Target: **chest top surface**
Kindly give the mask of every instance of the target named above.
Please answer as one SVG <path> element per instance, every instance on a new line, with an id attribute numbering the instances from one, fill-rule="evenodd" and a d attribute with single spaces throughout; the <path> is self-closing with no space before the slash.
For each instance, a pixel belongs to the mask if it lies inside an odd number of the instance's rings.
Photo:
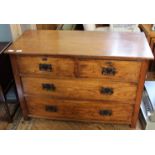
<path id="1" fill-rule="evenodd" d="M 8 48 L 5 53 L 13 54 L 36 55 L 52 55 L 61 56 L 81 56 L 81 57 L 85 56 L 89 57 L 110 58 L 114 58 L 139 59 L 153 59 L 153 56 L 144 34 L 140 32 L 129 32 L 103 32 L 99 32 L 77 31 L 62 31 L 42 30 L 31 30 L 27 31 Z"/>

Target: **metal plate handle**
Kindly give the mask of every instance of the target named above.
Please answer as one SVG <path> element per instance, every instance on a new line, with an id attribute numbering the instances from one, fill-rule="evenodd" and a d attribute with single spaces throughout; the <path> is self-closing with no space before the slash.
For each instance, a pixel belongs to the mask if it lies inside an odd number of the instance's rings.
<path id="1" fill-rule="evenodd" d="M 46 111 L 49 112 L 57 112 L 58 110 L 57 106 L 53 105 L 46 105 L 45 108 Z"/>
<path id="2" fill-rule="evenodd" d="M 102 74 L 105 75 L 110 75 L 114 76 L 116 73 L 116 69 L 113 67 L 103 67 L 102 70 Z"/>
<path id="3" fill-rule="evenodd" d="M 99 113 L 100 115 L 105 116 L 111 116 L 112 114 L 112 110 L 106 110 L 108 109 L 104 110 L 100 110 Z"/>
<path id="4" fill-rule="evenodd" d="M 100 92 L 102 94 L 107 95 L 111 95 L 115 92 L 113 92 L 113 88 L 105 87 L 101 87 Z"/>
<path id="5" fill-rule="evenodd" d="M 52 72 L 52 65 L 50 64 L 39 64 L 39 70 L 41 71 Z"/>
<path id="6" fill-rule="evenodd" d="M 44 90 L 51 91 L 55 91 L 56 89 L 55 85 L 54 84 L 44 83 L 42 85 L 42 89 Z"/>

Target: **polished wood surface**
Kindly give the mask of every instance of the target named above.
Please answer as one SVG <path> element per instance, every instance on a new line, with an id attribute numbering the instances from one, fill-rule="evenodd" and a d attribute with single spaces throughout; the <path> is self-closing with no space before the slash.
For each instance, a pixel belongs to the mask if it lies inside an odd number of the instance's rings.
<path id="1" fill-rule="evenodd" d="M 29 94 L 37 94 L 41 96 L 42 95 L 48 95 L 59 98 L 63 98 L 80 99 L 100 100 L 104 100 L 121 101 L 134 101 L 136 97 L 136 93 L 137 87 L 135 84 L 118 82 L 115 82 L 107 80 L 101 80 L 91 79 L 93 80 L 88 79 L 84 80 L 85 79 L 73 79 L 75 80 L 69 79 L 62 80 L 60 79 L 53 79 L 39 78 L 35 78 L 23 77 L 22 80 L 24 93 Z M 51 90 L 43 89 L 42 85 L 45 84 L 54 85 L 55 89 L 56 90 Z M 112 89 L 112 94 L 105 93 L 101 92 L 102 87 L 103 88 Z"/>
<path id="2" fill-rule="evenodd" d="M 143 33 L 136 33 L 118 32 L 120 33 L 115 32 L 111 32 L 107 33 L 103 32 L 98 32 L 76 31 L 51 31 L 53 30 L 46 31 L 43 30 L 39 31 L 31 30 L 26 32 L 5 52 L 11 54 L 32 54 L 48 55 L 71 56 L 80 56 L 95 57 L 99 58 L 104 57 L 104 59 L 108 58 L 119 59 L 117 58 L 136 59 L 153 59 L 153 57 L 147 42 Z M 10 50 L 14 50 L 11 53 Z"/>
<path id="3" fill-rule="evenodd" d="M 139 77 L 140 70 L 141 64 L 141 62 L 133 61 L 122 61 L 104 60 L 82 60 L 82 58 L 79 62 L 79 76 L 83 78 L 85 77 L 88 78 L 104 78 L 108 79 L 124 81 L 137 82 Z M 107 73 L 107 74 L 103 72 L 104 70 L 102 69 L 114 69 L 114 73 L 113 74 Z"/>
<path id="4" fill-rule="evenodd" d="M 21 74 L 33 74 L 46 75 L 49 77 L 55 77 L 59 78 L 66 77 L 97 78 L 103 78 L 108 79 L 110 78 L 114 80 L 118 80 L 132 82 L 137 82 L 139 77 L 141 62 L 133 61 L 123 61 L 103 60 L 85 59 L 61 58 L 57 57 L 41 56 L 18 56 L 17 59 L 19 66 L 19 70 Z M 42 70 L 40 69 L 40 65 L 49 65 L 51 66 L 51 70 Z M 112 74 L 104 72 L 104 70 L 108 70 L 109 68 L 114 69 L 114 73 Z"/>
<path id="5" fill-rule="evenodd" d="M 23 95 L 23 91 L 22 86 L 21 79 L 19 75 L 19 71 L 17 62 L 16 57 L 16 55 L 12 55 L 11 58 L 11 62 L 14 75 L 16 85 L 17 89 L 18 96 L 20 105 L 22 109 L 24 119 L 28 119 L 28 115 L 27 106 Z"/>
<path id="6" fill-rule="evenodd" d="M 65 121 L 61 119 L 54 120 L 50 119 L 38 118 L 39 116 L 35 118 L 34 117 L 29 120 L 30 121 L 25 121 L 22 116 L 22 114 L 20 110 L 18 110 L 15 116 L 15 118 L 13 122 L 12 123 L 2 122 L 0 120 L 0 130 L 133 130 L 130 128 L 130 124 L 124 124 L 123 122 L 119 122 L 119 124 L 113 123 L 104 123 L 104 121 L 101 123 L 100 121 L 96 122 L 88 121 L 74 121 L 76 120 L 69 121 Z M 137 121 L 136 130 L 141 130 L 142 128 L 139 121 Z"/>
<path id="7" fill-rule="evenodd" d="M 96 120 L 105 122 L 130 124 L 132 128 L 135 127 L 141 102 L 142 93 L 148 65 L 148 60 L 153 58 L 150 48 L 143 33 L 115 33 L 67 31 L 26 31 L 8 50 L 7 48 L 6 53 L 10 53 L 17 87 L 20 98 L 22 110 L 25 118 L 29 116 L 55 119 L 90 121 Z M 99 115 L 106 115 L 106 117 L 101 116 Z"/>
<path id="8" fill-rule="evenodd" d="M 19 56 L 21 57 L 17 57 L 17 59 L 19 66 L 19 70 L 21 74 L 39 74 L 46 75 L 50 77 L 74 77 L 74 60 L 69 58 L 57 58 L 42 56 L 43 57 L 37 56 Z M 50 70 L 46 70 L 46 67 L 45 70 L 40 69 L 40 65 L 51 65 L 51 69 Z"/>
<path id="9" fill-rule="evenodd" d="M 101 104 L 91 103 L 91 105 L 88 101 L 84 102 L 78 102 L 74 103 L 74 101 L 68 100 L 57 100 L 46 98 L 41 98 L 27 97 L 27 101 L 29 113 L 30 115 L 39 116 L 41 115 L 48 118 L 54 118 L 74 120 L 79 120 L 104 121 L 112 122 L 113 121 L 122 121 L 125 123 L 129 124 L 131 123 L 131 119 L 133 107 L 132 105 L 126 105 L 120 104 L 116 106 L 115 103 L 110 103 L 112 104 L 107 103 Z M 101 115 L 100 112 L 102 110 L 108 110 L 112 111 L 111 115 Z M 56 111 L 45 110 L 47 106 L 52 107 L 52 106 L 56 108 Z"/>
<path id="10" fill-rule="evenodd" d="M 133 114 L 131 127 L 135 127 L 136 125 L 137 120 L 138 118 L 140 106 L 141 102 L 142 96 L 144 85 L 144 83 L 145 81 L 148 68 L 149 63 L 146 59 L 146 61 L 143 61 L 141 68 L 141 73 L 139 79 L 139 83 L 137 89 L 136 103 L 135 105 Z"/>

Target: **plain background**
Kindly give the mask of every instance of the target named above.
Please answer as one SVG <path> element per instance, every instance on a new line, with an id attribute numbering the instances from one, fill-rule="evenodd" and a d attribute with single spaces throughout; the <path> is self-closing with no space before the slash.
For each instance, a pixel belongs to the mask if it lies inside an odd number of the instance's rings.
<path id="1" fill-rule="evenodd" d="M 82 0 L 4 0 L 0 0 L 0 24 L 62 24 L 124 24 L 140 24 L 142 23 L 151 24 L 155 23 L 155 2 L 152 0 Z M 29 155 L 27 154 L 35 155 L 83 155 L 105 155 L 117 154 L 121 155 L 128 154 L 136 154 L 140 155 L 145 154 L 154 154 L 155 132 L 153 131 L 101 131 L 59 131 L 0 131 L 0 155 Z"/>

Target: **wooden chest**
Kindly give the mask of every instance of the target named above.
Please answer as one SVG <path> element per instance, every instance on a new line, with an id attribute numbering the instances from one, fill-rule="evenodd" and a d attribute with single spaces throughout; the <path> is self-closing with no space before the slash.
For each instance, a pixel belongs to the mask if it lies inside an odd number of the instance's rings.
<path id="1" fill-rule="evenodd" d="M 98 121 L 110 123 L 119 123 L 128 124 L 132 127 L 135 127 L 138 116 L 142 93 L 148 65 L 148 61 L 153 58 L 151 51 L 143 33 L 113 33 L 69 31 L 27 31 L 5 52 L 11 55 L 10 56 L 21 106 L 23 113 L 25 119 L 29 117 L 37 117 L 66 120 L 89 121 Z"/>

